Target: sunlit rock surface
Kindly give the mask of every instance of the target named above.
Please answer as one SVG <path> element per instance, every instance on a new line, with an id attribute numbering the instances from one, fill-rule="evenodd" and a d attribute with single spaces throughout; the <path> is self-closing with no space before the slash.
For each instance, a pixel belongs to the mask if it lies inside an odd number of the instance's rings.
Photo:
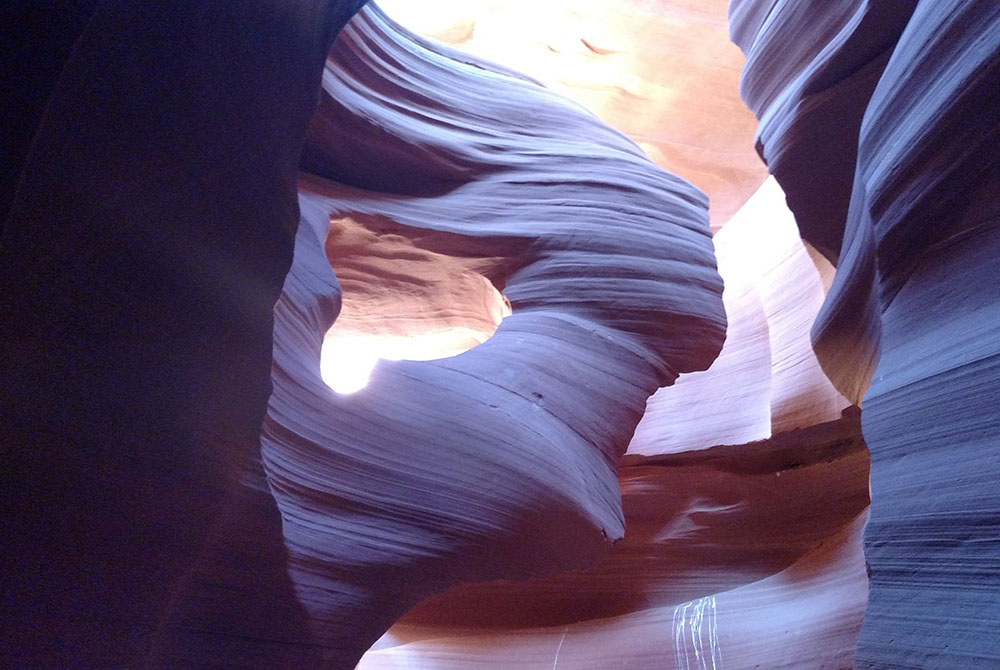
<path id="1" fill-rule="evenodd" d="M 690 181 L 709 196 L 712 228 L 716 229 L 729 220 L 767 176 L 750 140 L 757 122 L 740 99 L 737 85 L 742 61 L 740 51 L 728 40 L 726 0 L 480 0 L 386 0 L 379 5 L 411 30 L 471 54 L 530 75 L 546 86 L 586 106 L 606 122 L 630 136 L 659 166 Z"/>
<path id="2" fill-rule="evenodd" d="M 729 223 L 713 238 L 721 274 L 726 286 L 723 296 L 728 318 L 727 340 L 719 357 L 709 370 L 680 377 L 677 385 L 654 394 L 629 446 L 629 454 L 652 455 L 695 450 L 722 444 L 739 444 L 767 438 L 774 434 L 836 420 L 849 403 L 832 385 L 818 365 L 808 332 L 826 295 L 834 271 L 827 261 L 799 238 L 794 219 L 784 203 L 784 194 L 772 178 L 768 180 Z"/>
<path id="3" fill-rule="evenodd" d="M 363 659 L 361 668 L 479 668 L 502 661 L 509 667 L 611 667 L 666 668 L 711 667 L 711 658 L 739 667 L 850 668 L 868 590 L 859 533 L 868 502 L 868 462 L 856 409 L 840 417 L 848 403 L 823 377 L 809 345 L 808 329 L 829 284 L 831 267 L 798 239 L 778 187 L 770 181 L 716 238 L 730 327 L 724 351 L 708 371 L 682 376 L 675 385 L 654 395 L 618 472 L 626 529 L 624 539 L 592 570 L 568 572 L 555 578 L 460 587 L 420 603 L 386 634 Z M 782 294 L 780 286 L 797 288 Z"/>
<path id="4" fill-rule="evenodd" d="M 1000 347 L 1000 291 L 996 280 L 1000 230 L 998 146 L 1000 142 L 1000 5 L 991 2 L 929 1 L 811 3 L 746 1 L 732 2 L 733 36 L 748 52 L 742 92 L 761 118 L 760 149 L 786 191 L 804 235 L 840 261 L 837 276 L 814 332 L 819 358 L 833 380 L 850 398 L 864 396 L 864 433 L 872 454 L 872 511 L 864 542 L 871 575 L 871 594 L 857 655 L 858 668 L 995 668 L 1000 664 L 998 591 L 1000 494 L 995 484 L 1000 468 L 1000 417 L 997 412 Z"/>
<path id="5" fill-rule="evenodd" d="M 635 144 L 577 105 L 525 79 L 417 39 L 368 7 L 341 33 L 324 74 L 323 97 L 307 141 L 299 192 L 302 215 L 292 268 L 275 311 L 273 391 L 262 434 L 264 463 L 281 515 L 292 584 L 331 663 L 349 666 L 400 616 L 419 600 L 463 582 L 532 577 L 593 565 L 625 532 L 616 468 L 652 392 L 684 373 L 709 367 L 723 345 L 725 318 L 703 194 L 654 165 Z M 380 361 L 365 388 L 353 395 L 335 395 L 320 378 L 320 348 L 342 300 L 331 266 L 343 270 L 353 329 L 429 330 L 460 325 L 492 337 L 459 356 L 431 361 Z M 383 322 L 379 302 L 388 300 L 396 325 Z M 418 306 L 409 316 L 400 306 L 408 299 Z"/>
<path id="6" fill-rule="evenodd" d="M 780 573 L 719 594 L 698 598 L 672 606 L 650 607 L 588 623 L 493 633 L 489 631 L 399 625 L 364 657 L 359 670 L 410 670 L 495 668 L 499 657 L 504 659 L 505 666 L 538 670 L 577 668 L 596 670 L 612 667 L 683 669 L 694 668 L 847 668 L 851 667 L 852 648 L 867 595 L 865 582 L 855 577 L 865 567 L 860 549 L 863 515 Z"/>
<path id="7" fill-rule="evenodd" d="M 595 568 L 550 578 L 459 587 L 420 603 L 386 634 L 363 659 L 361 668 L 476 668 L 501 663 L 508 667 L 709 667 L 725 658 L 736 667 L 840 668 L 851 665 L 868 589 L 859 539 L 868 500 L 868 464 L 857 413 L 840 414 L 850 403 L 827 381 L 812 350 L 808 331 L 830 286 L 834 269 L 823 256 L 801 241 L 780 189 L 770 180 L 714 239 L 729 322 L 726 345 L 710 370 L 686 375 L 651 399 L 619 473 L 626 532 L 623 540 Z M 390 220 L 361 217 L 330 201 L 326 206 L 334 225 L 325 245 L 335 270 L 343 263 L 347 278 L 373 273 L 371 281 L 378 285 L 378 261 L 366 260 L 366 245 L 391 250 L 371 232 L 349 236 L 349 240 L 366 239 L 363 245 L 337 242 L 362 219 L 392 243 L 416 233 Z M 466 333 L 474 322 L 487 335 L 503 303 L 473 297 L 476 283 L 465 279 L 473 259 L 439 259 L 456 279 L 452 305 L 463 304 L 477 314 L 457 319 Z M 391 281 L 412 284 L 402 301 L 433 302 L 433 279 L 392 275 Z M 353 334 L 370 329 L 378 340 L 388 318 L 351 318 Z M 397 328 L 417 333 L 434 326 L 415 318 Z M 398 209 L 413 201 L 413 185 L 407 187 Z M 339 322 L 327 335 L 327 347 L 335 343 Z M 440 240 L 430 253 L 447 252 L 447 241 Z M 427 155 L 433 167 L 444 163 L 437 152 Z M 343 406 L 364 405 L 359 396 L 351 396 Z M 314 133 L 315 144 L 339 142 Z M 442 183 L 456 177 L 440 168 Z M 436 235 L 423 231 L 426 248 Z M 345 174 L 334 165 L 327 174 Z M 321 120 L 315 127 L 334 128 Z"/>

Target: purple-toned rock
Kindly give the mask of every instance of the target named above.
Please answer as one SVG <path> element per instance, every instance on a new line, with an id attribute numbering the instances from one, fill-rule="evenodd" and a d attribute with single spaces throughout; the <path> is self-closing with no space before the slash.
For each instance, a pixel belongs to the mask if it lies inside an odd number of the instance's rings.
<path id="1" fill-rule="evenodd" d="M 1000 395 L 1000 294 L 996 261 L 1000 248 L 1000 161 L 1000 4 L 980 2 L 924 0 L 920 2 L 776 3 L 763 21 L 765 2 L 733 2 L 733 36 L 749 52 L 743 94 L 761 117 L 761 150 L 785 189 L 804 236 L 835 241 L 843 234 L 836 279 L 814 329 L 816 352 L 833 381 L 848 397 L 864 398 L 863 429 L 872 454 L 872 508 L 865 541 L 872 591 L 857 653 L 858 668 L 995 668 L 1000 662 L 996 631 L 1000 623 L 1000 543 L 997 530 L 1000 498 L 995 482 L 1000 469 L 1000 421 L 996 409 Z M 815 161 L 816 172 L 783 169 L 786 154 L 799 156 L 791 165 Z M 806 134 L 817 108 L 831 134 Z M 850 165 L 831 154 L 855 153 Z M 821 72 L 821 86 L 805 82 Z M 824 214 L 811 204 L 828 201 Z M 835 33 L 823 25 L 842 25 Z"/>
<path id="2" fill-rule="evenodd" d="M 0 366 L 5 534 L 1 658 L 14 667 L 349 667 L 411 604 L 460 582 L 529 577 L 594 564 L 624 533 L 616 467 L 652 393 L 684 372 L 707 368 L 723 346 L 725 318 L 703 193 L 656 167 L 635 144 L 585 110 L 519 75 L 417 40 L 372 9 L 359 15 L 325 61 L 332 38 L 359 3 L 101 4 L 76 44 L 41 123 L 0 248 Z M 482 298 L 479 331 L 511 309 L 489 340 L 453 359 L 381 362 L 364 392 L 337 396 L 320 379 L 320 347 L 342 301 L 333 272 L 341 258 L 352 290 L 369 270 L 371 294 L 347 298 L 377 308 L 379 288 L 409 286 L 427 310 L 417 318 L 451 324 L 479 314 L 435 297 L 452 271 L 461 277 L 454 299 Z M 357 240 L 375 241 L 367 262 L 350 250 Z"/>
<path id="3" fill-rule="evenodd" d="M 655 167 L 633 143 L 578 106 L 520 77 L 418 40 L 371 7 L 362 11 L 337 40 L 324 76 L 324 98 L 309 138 L 306 166 L 315 173 L 300 182 L 302 216 L 294 262 L 275 313 L 274 388 L 263 433 L 264 464 L 282 516 L 293 585 L 330 660 L 347 667 L 418 600 L 463 582 L 523 578 L 592 565 L 624 532 L 616 469 L 652 392 L 684 372 L 707 367 L 721 348 L 726 323 L 703 197 L 695 188 Z M 337 251 L 350 252 L 350 239 L 368 240 L 371 298 L 377 301 L 384 273 L 416 272 L 409 260 L 455 258 L 503 291 L 513 310 L 488 341 L 456 357 L 427 361 L 381 361 L 365 389 L 351 396 L 336 395 L 320 379 L 320 346 L 338 310 Z M 357 152 L 334 149 L 362 141 L 373 171 L 357 170 Z M 430 269 L 411 283 L 431 281 Z M 438 273 L 460 266 L 440 264 Z"/>
<path id="4" fill-rule="evenodd" d="M 288 575 L 280 519 L 260 462 L 259 431 L 270 389 L 272 311 L 292 257 L 298 160 L 329 45 L 358 2 L 218 2 L 195 3 L 103 2 L 96 5 L 56 84 L 32 145 L 0 246 L 0 477 L 4 531 L 0 591 L 0 666 L 22 668 L 242 667 L 311 668 L 319 662 L 305 616 Z"/>

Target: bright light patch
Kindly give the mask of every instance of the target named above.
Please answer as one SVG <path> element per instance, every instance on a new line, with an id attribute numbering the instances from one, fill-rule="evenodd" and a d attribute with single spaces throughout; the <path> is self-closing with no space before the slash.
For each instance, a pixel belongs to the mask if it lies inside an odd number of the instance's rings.
<path id="1" fill-rule="evenodd" d="M 446 32 L 457 24 L 469 21 L 473 21 L 488 8 L 488 3 L 483 0 L 436 0 L 432 2 L 413 2 L 413 0 L 381 0 L 376 4 L 393 19 L 409 29 L 423 35 L 434 35 Z"/>
<path id="2" fill-rule="evenodd" d="M 346 395 L 359 391 L 367 385 L 371 374 L 380 358 L 375 343 L 364 337 L 336 337 L 325 340 L 321 350 L 320 371 L 324 383 L 337 393 Z"/>
<path id="3" fill-rule="evenodd" d="M 335 323 L 325 335 L 320 356 L 320 374 L 325 384 L 338 394 L 356 393 L 372 381 L 374 385 L 389 384 L 399 365 L 379 365 L 378 361 L 429 361 L 457 356 L 485 342 L 493 335 L 503 318 L 511 314 L 511 304 L 480 271 L 469 266 L 480 262 L 416 247 L 404 234 L 381 234 L 365 227 L 379 222 L 363 218 L 340 217 L 332 221 L 326 245 L 328 254 L 343 290 L 341 311 Z"/>
<path id="4" fill-rule="evenodd" d="M 406 360 L 425 361 L 451 357 L 463 353 L 486 341 L 492 334 L 465 327 L 442 328 L 412 335 L 349 333 L 338 333 L 335 326 L 325 339 L 321 350 L 320 371 L 324 383 L 337 393 L 344 395 L 355 393 L 366 387 L 379 360 Z M 507 307 L 503 316 L 510 315 Z"/>

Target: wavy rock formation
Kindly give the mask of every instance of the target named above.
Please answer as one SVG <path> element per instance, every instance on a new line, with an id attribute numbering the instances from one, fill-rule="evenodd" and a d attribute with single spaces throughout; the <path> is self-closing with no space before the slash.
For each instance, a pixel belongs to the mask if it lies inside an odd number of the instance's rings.
<path id="1" fill-rule="evenodd" d="M 774 176 L 733 216 L 764 178 L 742 139 L 749 123 L 730 95 L 701 95 L 736 72 L 731 47 L 692 49 L 722 30 L 722 1 L 545 3 L 522 36 L 529 59 L 554 65 L 539 81 L 478 59 L 500 44 L 490 20 L 529 13 L 516 3 L 484 13 L 470 1 L 439 35 L 479 55 L 464 54 L 414 36 L 370 6 L 329 47 L 360 2 L 147 4 L 112 1 L 89 4 L 52 43 L 75 43 L 38 128 L 0 244 L 0 480 L 5 488 L 0 664 L 14 667 L 351 668 L 595 668 L 993 668 L 999 665 L 998 416 L 1000 289 L 993 280 L 1000 246 L 1000 5 L 968 0 L 731 1 L 731 35 L 747 54 L 741 93 L 760 120 L 757 148 Z M 352 395 L 332 392 L 333 376 L 354 365 L 369 384 Z M 705 195 L 649 160 L 689 177 L 720 200 L 710 238 Z M 669 43 L 686 45 L 684 57 L 667 63 Z M 559 93 L 593 104 L 601 119 Z"/>
<path id="2" fill-rule="evenodd" d="M 789 205 L 795 213 L 802 236 L 835 263 L 840 253 L 857 152 L 857 135 L 867 103 L 898 38 L 916 4 L 913 0 L 874 2 L 863 0 L 824 3 L 818 6 L 794 0 L 771 2 L 736 0 L 730 3 L 730 33 L 748 57 L 740 83 L 741 95 L 760 120 L 757 143 L 761 156 L 786 192 Z M 837 147 L 835 151 L 816 152 L 816 146 Z"/>
<path id="3" fill-rule="evenodd" d="M 670 606 L 651 607 L 585 624 L 510 631 L 501 634 L 457 628 L 447 629 L 400 625 L 365 656 L 358 670 L 437 669 L 451 670 L 495 667 L 497 657 L 516 667 L 534 670 L 577 668 L 595 670 L 611 667 L 661 668 L 671 670 L 732 667 L 815 668 L 850 668 L 852 648 L 867 595 L 864 581 L 855 577 L 865 569 L 859 541 L 865 515 L 788 568 L 768 578 L 721 593 Z"/>
<path id="4" fill-rule="evenodd" d="M 771 178 L 713 238 L 719 265 L 726 286 L 723 296 L 728 318 L 727 339 L 719 357 L 708 370 L 683 376 L 673 388 L 659 390 L 652 398 L 629 446 L 628 454 L 653 455 L 698 450 L 721 444 L 739 444 L 764 439 L 777 434 L 834 420 L 851 404 L 840 395 L 823 373 L 811 346 L 809 331 L 833 279 L 833 266 L 800 239 L 791 213 L 785 205 L 784 194 Z"/>
<path id="5" fill-rule="evenodd" d="M 729 323 L 726 344 L 710 370 L 687 375 L 651 398 L 618 474 L 626 529 L 625 536 L 595 568 L 542 579 L 461 586 L 421 602 L 372 647 L 362 661 L 361 668 L 475 668 L 500 663 L 508 667 L 711 667 L 711 662 L 788 668 L 845 667 L 851 665 L 868 590 L 859 536 L 868 500 L 868 462 L 857 414 L 839 418 L 848 401 L 829 383 L 813 354 L 808 333 L 832 280 L 833 267 L 799 237 L 781 191 L 772 180 L 714 237 Z M 352 283 L 379 282 L 378 262 L 367 255 L 392 254 L 391 247 L 372 232 L 408 238 L 414 230 L 368 216 L 365 230 L 338 208 L 327 244 L 331 264 Z M 487 335 L 497 321 L 497 301 L 476 296 L 476 281 L 466 280 L 468 260 L 442 257 L 436 253 L 405 256 L 433 259 L 457 278 L 456 289 L 467 297 L 448 296 L 448 301 L 478 308 L 476 314 L 440 313 L 468 330 Z M 425 271 L 420 278 L 391 276 L 416 305 L 432 305 L 443 292 Z M 383 327 L 350 316 L 352 338 L 368 328 L 381 340 Z M 394 328 L 415 334 L 435 326 L 410 316 Z M 389 311 L 413 314 L 412 307 L 378 308 L 380 322 Z"/>
<path id="6" fill-rule="evenodd" d="M 712 362 L 723 344 L 725 321 L 703 194 L 654 166 L 636 145 L 577 106 L 517 75 L 418 41 L 373 10 L 363 12 L 337 43 L 322 79 L 326 91 L 303 148 L 299 208 L 292 189 L 327 45 L 354 5 L 152 7 L 105 3 L 94 12 L 64 71 L 40 128 L 3 241 L 4 484 L 13 495 L 3 517 L 14 521 L 4 556 L 4 661 L 16 666 L 165 667 L 348 667 L 410 605 L 457 582 L 535 576 L 591 565 L 624 533 L 616 466 L 653 390 Z M 391 311 L 390 332 L 408 334 L 431 327 L 466 328 L 481 345 L 449 360 L 381 363 L 363 394 L 337 397 L 321 381 L 320 346 L 341 305 L 328 254 L 357 294 L 344 302 L 356 330 Z M 278 284 L 289 264 L 296 210 L 301 212 L 294 263 L 271 319 Z M 273 387 L 262 436 L 258 431 L 269 390 L 266 364 L 273 352 Z M 404 286 L 415 305 L 408 314 L 391 295 Z"/>
<path id="7" fill-rule="evenodd" d="M 680 377 L 677 384 L 653 395 L 618 473 L 626 530 L 624 538 L 594 568 L 543 579 L 462 586 L 419 603 L 363 657 L 361 668 L 475 668 L 503 662 L 509 667 L 711 667 L 711 663 L 808 669 L 850 667 L 866 601 L 867 583 L 860 543 L 861 520 L 868 504 L 868 460 L 856 411 L 839 418 L 847 403 L 822 375 L 809 345 L 808 328 L 824 296 L 831 270 L 825 260 L 800 242 L 780 190 L 771 181 L 715 239 L 729 320 L 727 343 L 710 370 Z M 798 291 L 778 290 L 792 284 Z"/>
<path id="8" fill-rule="evenodd" d="M 952 667 L 993 669 L 1000 661 L 995 632 L 1000 623 L 997 601 L 1000 549 L 996 529 L 1000 503 L 994 483 L 1000 466 L 1000 422 L 995 411 L 1000 370 L 1000 293 L 994 280 L 1000 229 L 996 194 L 1000 188 L 1000 5 L 957 1 L 808 3 L 745 1 L 732 3 L 733 38 L 749 52 L 742 90 L 761 118 L 760 149 L 785 189 L 804 235 L 840 255 L 836 280 L 814 331 L 817 353 L 834 382 L 852 399 L 864 395 L 864 433 L 872 454 L 872 511 L 864 542 L 871 575 L 871 596 L 858 649 L 858 668 Z"/>
<path id="9" fill-rule="evenodd" d="M 264 464 L 281 513 L 292 581 L 318 641 L 338 668 L 354 662 L 394 621 L 420 599 L 461 582 L 537 576 L 590 565 L 624 534 L 616 468 L 651 393 L 683 372 L 707 368 L 723 344 L 725 318 L 702 194 L 653 165 L 635 145 L 584 110 L 531 82 L 416 39 L 369 6 L 339 36 L 324 76 L 324 95 L 304 153 L 304 165 L 315 174 L 300 181 L 301 220 L 294 261 L 275 312 L 273 392 L 262 435 Z M 367 243 L 364 267 L 347 259 L 344 273 L 362 305 L 405 283 L 418 299 L 450 272 L 462 296 L 488 282 L 503 291 L 512 310 L 486 342 L 456 357 L 429 361 L 382 361 L 363 392 L 338 397 L 320 379 L 320 346 L 339 309 L 340 293 L 330 265 L 359 243 Z M 423 328 L 448 325 L 457 315 L 424 300 Z M 355 166 L 359 141 L 378 172 Z M 370 283 L 356 280 L 362 268 L 374 278 Z"/>
<path id="10" fill-rule="evenodd" d="M 364 657 L 360 668 L 487 668 L 501 659 L 517 668 L 704 668 L 723 667 L 830 668 L 850 667 L 867 595 L 860 535 L 867 505 L 868 456 L 860 437 L 859 414 L 855 411 L 838 420 L 760 442 L 630 461 L 619 473 L 627 525 L 625 539 L 593 570 L 566 573 L 552 579 L 462 587 L 418 605 Z"/>

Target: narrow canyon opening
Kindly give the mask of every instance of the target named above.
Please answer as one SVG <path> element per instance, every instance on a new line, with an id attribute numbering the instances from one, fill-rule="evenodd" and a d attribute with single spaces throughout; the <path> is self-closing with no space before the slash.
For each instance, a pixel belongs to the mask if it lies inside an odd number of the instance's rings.
<path id="1" fill-rule="evenodd" d="M 1000 3 L 969 0 L 383 0 L 130 2 L 86 0 L 70 16 L 56 3 L 13 3 L 4 69 L 16 92 L 0 101 L 15 136 L 0 195 L 0 437 L 3 533 L 0 666 L 396 670 L 684 670 L 999 668 L 1000 396 L 1000 216 Z"/>
<path id="2" fill-rule="evenodd" d="M 449 255 L 418 246 L 414 238 L 421 234 L 386 218 L 354 214 L 332 218 L 325 246 L 326 253 L 342 291 L 342 306 L 339 316 L 324 338 L 321 353 L 320 369 L 324 382 L 337 393 L 347 395 L 363 389 L 379 360 L 426 361 L 452 357 L 485 342 L 496 330 L 503 318 L 511 314 L 510 302 L 477 268 L 482 261 Z"/>

